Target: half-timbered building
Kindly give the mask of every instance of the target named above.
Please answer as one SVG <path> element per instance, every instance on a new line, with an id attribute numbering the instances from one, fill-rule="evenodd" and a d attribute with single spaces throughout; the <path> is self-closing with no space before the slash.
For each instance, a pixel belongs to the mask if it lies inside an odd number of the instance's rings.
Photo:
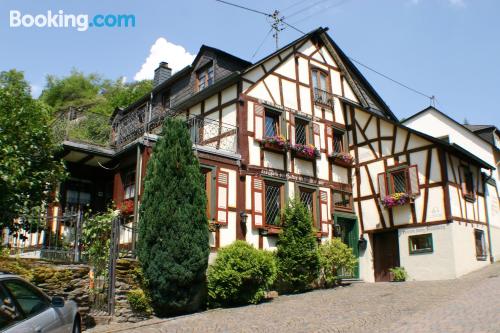
<path id="1" fill-rule="evenodd" d="M 486 264 L 489 257 L 489 221 L 499 215 L 488 217 L 488 205 L 498 205 L 498 194 L 485 201 L 483 171 L 494 170 L 493 166 L 481 157 L 441 138 L 437 138 L 400 123 L 392 111 L 322 27 L 304 35 L 254 64 L 214 48 L 203 46 L 192 64 L 172 75 L 167 64 L 162 63 L 155 73 L 155 86 L 152 91 L 125 109 L 117 109 L 111 119 L 112 128 L 111 143 L 105 150 L 82 149 L 77 143 L 65 142 L 65 160 L 95 168 L 92 178 L 101 173 L 112 180 L 112 200 L 120 207 L 130 207 L 129 226 L 140 224 L 139 209 L 145 170 L 164 117 L 180 117 L 188 122 L 195 152 L 199 158 L 205 181 L 208 202 L 207 215 L 211 225 L 210 242 L 213 252 L 239 239 L 263 249 L 274 249 L 281 229 L 281 214 L 289 199 L 298 198 L 311 210 L 313 226 L 319 242 L 338 236 L 348 245 L 359 259 L 359 265 L 348 277 L 369 281 L 385 281 L 389 279 L 389 267 L 404 266 L 412 279 L 440 279 L 456 277 Z M 123 242 L 133 246 L 134 238 L 123 237 Z"/>

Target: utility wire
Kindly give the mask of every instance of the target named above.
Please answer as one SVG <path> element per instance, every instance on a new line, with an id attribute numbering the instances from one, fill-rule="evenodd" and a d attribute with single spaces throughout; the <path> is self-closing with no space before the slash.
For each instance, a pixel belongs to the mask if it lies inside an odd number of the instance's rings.
<path id="1" fill-rule="evenodd" d="M 371 71 L 405 88 L 415 93 L 423 96 L 431 100 L 431 101 L 435 99 L 435 97 L 434 96 L 430 96 L 422 92 L 410 87 L 409 86 L 394 79 L 370 67 L 364 64 L 353 58 L 349 57 L 348 57 L 350 60 Z"/>
<path id="2" fill-rule="evenodd" d="M 264 44 L 267 39 L 273 30 L 273 27 L 271 27 L 271 28 L 266 35 L 259 46 L 258 47 L 252 56 L 251 60 L 252 59 L 253 60 L 261 48 Z"/>
<path id="3" fill-rule="evenodd" d="M 319 4 L 331 0 L 319 0 L 303 8 L 296 11 L 291 14 L 286 16 L 287 20 L 288 19 L 292 17 L 302 13 L 307 10 Z"/>
<path id="4" fill-rule="evenodd" d="M 325 12 L 330 9 L 341 6 L 342 5 L 351 0 L 343 0 L 336 3 L 330 5 L 324 8 L 320 8 L 315 12 L 292 23 L 292 24 L 296 24 L 304 21 L 312 17 Z"/>
<path id="5" fill-rule="evenodd" d="M 306 33 L 297 28 L 292 25 L 291 25 L 286 22 L 282 20 L 281 19 L 281 23 L 282 23 L 287 26 L 305 35 Z"/>
<path id="6" fill-rule="evenodd" d="M 300 4 L 302 4 L 310 0 L 300 0 L 296 2 L 291 5 L 286 7 L 279 12 L 284 12 Z"/>
<path id="7" fill-rule="evenodd" d="M 243 9 L 257 13 L 270 17 L 272 16 L 271 14 L 260 11 L 246 7 L 232 3 L 221 0 L 217 0 L 215 1 L 220 2 L 226 4 Z"/>

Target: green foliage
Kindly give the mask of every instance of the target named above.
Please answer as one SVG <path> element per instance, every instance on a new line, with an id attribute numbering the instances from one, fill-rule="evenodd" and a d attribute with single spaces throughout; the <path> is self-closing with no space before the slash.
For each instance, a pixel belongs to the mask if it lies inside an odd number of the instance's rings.
<path id="1" fill-rule="evenodd" d="M 320 268 L 317 241 L 312 229 L 312 216 L 306 207 L 299 200 L 294 200 L 289 203 L 284 213 L 284 218 L 283 231 L 279 237 L 276 254 L 278 269 L 278 286 L 281 291 L 286 292 L 301 292 L 310 289 L 312 284 L 318 277 Z"/>
<path id="2" fill-rule="evenodd" d="M 219 250 L 214 264 L 209 267 L 208 272 L 208 290 L 209 304 L 214 307 L 219 306 L 228 306 L 248 304 L 255 304 L 261 301 L 265 296 L 266 292 L 274 282 L 277 274 L 277 270 L 273 254 L 270 252 L 256 249 L 251 245 L 243 241 L 237 241 L 232 244 Z"/>
<path id="3" fill-rule="evenodd" d="M 401 282 L 406 281 L 407 277 L 408 279 L 408 274 L 405 269 L 404 267 L 396 267 L 388 269 L 392 274 L 393 272 L 393 281 L 397 282 Z"/>
<path id="4" fill-rule="evenodd" d="M 129 303 L 132 310 L 137 313 L 147 315 L 151 315 L 153 312 L 151 305 L 151 299 L 147 295 L 142 289 L 132 289 L 127 294 L 127 300 Z"/>
<path id="5" fill-rule="evenodd" d="M 120 79 L 103 88 L 102 95 L 104 97 L 105 101 L 94 106 L 91 110 L 97 114 L 111 115 L 116 108 L 124 108 L 128 106 L 151 91 L 153 85 L 151 80 L 147 80 L 130 83 L 125 83 Z"/>
<path id="6" fill-rule="evenodd" d="M 13 232 L 22 228 L 26 230 L 30 229 L 29 222 L 22 225 L 12 223 L 14 218 L 23 215 L 36 215 L 42 211 L 43 204 L 49 200 L 50 193 L 56 184 L 63 179 L 65 174 L 63 162 L 53 158 L 57 148 L 49 124 L 49 111 L 44 105 L 31 97 L 29 84 L 25 80 L 22 72 L 12 70 L 7 72 L 0 72 L 0 206 L 0 229 L 7 227 Z"/>
<path id="7" fill-rule="evenodd" d="M 110 244 L 112 221 L 118 215 L 112 210 L 108 208 L 108 211 L 90 216 L 91 215 L 85 215 L 85 223 L 83 224 L 82 235 L 82 245 L 83 243 L 85 253 L 88 257 L 89 262 L 93 267 L 96 276 L 106 275 L 107 271 L 107 267 L 109 259 Z"/>
<path id="8" fill-rule="evenodd" d="M 325 242 L 319 246 L 319 254 L 322 278 L 327 286 L 332 286 L 340 280 L 339 274 L 343 271 L 346 272 L 352 272 L 355 268 L 357 264 L 357 259 L 353 253 L 352 249 L 345 244 L 338 238 L 334 238 L 333 240 Z"/>
<path id="9" fill-rule="evenodd" d="M 149 290 L 155 312 L 160 315 L 170 315 L 175 313 L 196 311 L 204 302 L 203 297 L 205 286 L 209 252 L 208 233 L 208 225 L 206 215 L 206 199 L 203 179 L 198 161 L 192 150 L 192 145 L 185 121 L 168 118 L 164 124 L 162 135 L 154 147 L 152 157 L 148 164 L 143 198 L 140 210 L 141 220 L 139 225 L 138 256 L 145 276 L 149 284 Z"/>

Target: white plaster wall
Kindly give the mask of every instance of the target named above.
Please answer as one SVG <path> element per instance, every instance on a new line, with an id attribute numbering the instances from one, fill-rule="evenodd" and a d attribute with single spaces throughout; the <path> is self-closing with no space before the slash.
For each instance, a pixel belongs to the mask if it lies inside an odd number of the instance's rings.
<path id="1" fill-rule="evenodd" d="M 409 275 L 409 280 L 432 280 L 451 279 L 456 277 L 455 272 L 455 258 L 454 253 L 452 224 L 448 225 L 442 225 L 413 228 L 409 228 L 399 229 L 398 233 L 399 241 L 400 265 L 406 269 Z M 409 250 L 409 236 L 424 234 L 432 233 L 433 247 L 433 253 L 428 253 L 414 254 L 410 255 Z"/>
<path id="2" fill-rule="evenodd" d="M 455 262 L 455 275 L 458 277 L 488 265 L 489 263 L 489 256 L 486 260 L 482 261 L 476 259 L 474 229 L 484 230 L 486 243 L 486 249 L 488 249 L 488 240 L 486 226 L 478 225 L 474 225 L 454 222 L 452 225 L 453 235 L 453 242 Z"/>
<path id="3" fill-rule="evenodd" d="M 359 269 L 360 279 L 366 282 L 375 282 L 374 275 L 373 249 L 372 238 L 365 234 L 364 237 L 367 241 L 367 247 L 364 251 L 360 251 L 358 261 L 359 259 Z"/>
<path id="4" fill-rule="evenodd" d="M 237 87 L 236 85 L 232 85 L 232 86 L 222 91 L 221 98 L 221 103 L 223 104 L 237 98 Z"/>
<path id="5" fill-rule="evenodd" d="M 268 151 L 264 151 L 264 167 L 269 168 L 284 170 L 284 162 L 283 155 L 281 154 L 276 153 Z"/>
<path id="6" fill-rule="evenodd" d="M 294 172 L 301 175 L 313 176 L 314 175 L 312 162 L 299 159 L 295 158 L 295 168 Z"/>

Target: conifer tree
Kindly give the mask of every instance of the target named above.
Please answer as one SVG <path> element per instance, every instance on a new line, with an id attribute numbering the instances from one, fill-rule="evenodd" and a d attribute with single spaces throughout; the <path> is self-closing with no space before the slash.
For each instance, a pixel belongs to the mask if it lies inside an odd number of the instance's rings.
<path id="1" fill-rule="evenodd" d="M 153 306 L 158 315 L 163 316 L 196 311 L 204 301 L 205 285 L 209 251 L 207 218 L 205 214 L 206 198 L 203 179 L 198 161 L 192 150 L 192 145 L 186 123 L 178 119 L 166 119 L 161 137 L 155 145 L 151 159 L 148 164 L 140 215 L 138 249 L 138 256 L 148 283 Z"/>
<path id="2" fill-rule="evenodd" d="M 284 218 L 283 231 L 279 237 L 276 254 L 278 270 L 278 287 L 283 292 L 301 292 L 310 289 L 313 283 L 318 277 L 320 268 L 317 241 L 312 228 L 312 216 L 304 204 L 297 200 L 294 200 L 289 203 L 284 213 Z"/>

